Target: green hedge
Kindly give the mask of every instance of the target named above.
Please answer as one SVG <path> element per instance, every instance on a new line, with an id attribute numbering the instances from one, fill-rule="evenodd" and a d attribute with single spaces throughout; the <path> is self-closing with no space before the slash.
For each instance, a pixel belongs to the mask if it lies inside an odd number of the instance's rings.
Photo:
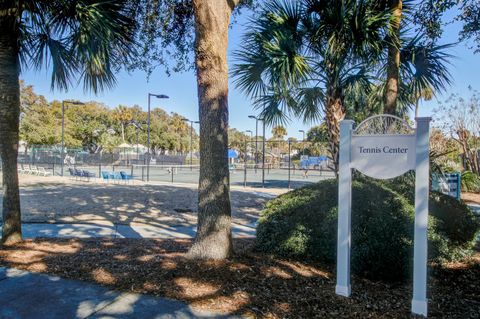
<path id="1" fill-rule="evenodd" d="M 394 281 L 409 277 L 412 262 L 414 221 L 413 190 L 412 179 L 407 177 L 386 182 L 357 176 L 353 182 L 352 205 L 352 248 L 351 263 L 353 272 L 370 278 Z M 268 202 L 262 213 L 257 230 L 257 248 L 263 251 L 289 257 L 315 259 L 334 264 L 336 257 L 337 222 L 337 198 L 338 188 L 336 180 L 327 180 L 288 193 Z M 433 193 L 430 198 L 429 241 L 429 254 L 432 261 L 440 262 L 454 260 L 470 253 L 474 243 L 476 233 L 480 226 L 476 218 L 466 205 L 442 194 Z"/>

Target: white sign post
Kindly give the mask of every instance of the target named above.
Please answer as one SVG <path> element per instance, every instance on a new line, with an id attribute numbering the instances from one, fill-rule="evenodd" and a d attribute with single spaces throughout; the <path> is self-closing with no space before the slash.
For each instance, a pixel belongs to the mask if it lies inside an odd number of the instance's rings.
<path id="1" fill-rule="evenodd" d="M 412 313 L 427 316 L 427 300 L 426 296 L 427 280 L 427 235 L 429 184 L 429 126 L 430 118 L 416 118 L 416 129 L 411 128 L 406 122 L 399 118 L 388 115 L 381 115 L 372 117 L 364 121 L 353 131 L 354 122 L 350 120 L 345 120 L 340 123 L 339 185 L 338 208 L 337 276 L 336 294 L 349 297 L 351 293 L 350 274 L 351 224 L 351 190 L 352 168 L 356 169 L 366 175 L 374 178 L 383 179 L 392 178 L 403 174 L 409 170 L 415 169 L 415 219 L 414 242 L 414 267 Z"/>

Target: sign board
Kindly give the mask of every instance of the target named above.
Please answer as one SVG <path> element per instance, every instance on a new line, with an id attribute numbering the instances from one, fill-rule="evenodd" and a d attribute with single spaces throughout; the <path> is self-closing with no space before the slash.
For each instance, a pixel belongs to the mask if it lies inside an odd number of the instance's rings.
<path id="1" fill-rule="evenodd" d="M 410 170 L 415 168 L 415 135 L 382 135 L 358 136 L 352 135 L 351 140 L 351 167 L 356 169 L 368 176 L 379 179 L 386 179 L 401 175 Z"/>
<path id="2" fill-rule="evenodd" d="M 432 185 L 432 189 L 460 200 L 461 196 L 461 173 L 448 173 L 442 175 L 436 174 L 433 176 Z"/>
<path id="3" fill-rule="evenodd" d="M 429 126 L 430 118 L 417 118 L 415 129 L 403 120 L 397 117 L 389 115 L 378 115 L 369 118 L 359 124 L 357 128 L 353 130 L 354 121 L 345 120 L 340 123 L 339 185 L 338 206 L 337 278 L 336 293 L 343 296 L 349 297 L 351 293 L 350 276 L 351 220 L 351 195 L 352 169 L 356 169 L 366 175 L 374 178 L 385 179 L 399 176 L 410 170 L 415 169 L 415 207 L 413 296 L 411 309 L 413 314 L 427 315 L 427 301 L 426 297 L 427 279 L 427 235 L 428 213 L 429 183 Z"/>

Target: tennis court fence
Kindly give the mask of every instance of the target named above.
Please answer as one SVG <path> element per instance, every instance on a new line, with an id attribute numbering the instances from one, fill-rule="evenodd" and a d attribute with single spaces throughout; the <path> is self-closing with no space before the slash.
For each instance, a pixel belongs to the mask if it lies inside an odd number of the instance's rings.
<path id="1" fill-rule="evenodd" d="M 320 155 L 326 151 L 314 143 L 286 141 L 256 141 L 252 139 L 238 145 L 231 145 L 228 154 L 231 185 L 240 185 L 252 187 L 295 188 L 314 182 L 335 177 L 329 157 Z M 148 154 L 131 153 L 93 154 L 80 150 L 76 151 L 69 150 L 62 159 L 58 148 L 48 147 L 36 147 L 20 153 L 18 157 L 19 168 L 31 168 L 40 167 L 54 175 L 69 175 L 68 167 L 86 170 L 100 178 L 103 172 L 118 172 L 122 171 L 132 176 L 136 180 L 152 182 L 187 183 L 192 184 L 198 184 L 200 167 L 197 153 L 155 154 L 148 162 Z"/>

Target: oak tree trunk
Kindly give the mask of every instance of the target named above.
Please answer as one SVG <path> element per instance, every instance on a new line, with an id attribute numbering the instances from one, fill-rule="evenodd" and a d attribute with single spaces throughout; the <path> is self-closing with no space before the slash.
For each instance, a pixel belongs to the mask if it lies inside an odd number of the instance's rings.
<path id="1" fill-rule="evenodd" d="M 392 19 L 390 25 L 390 31 L 392 35 L 389 39 L 388 49 L 387 72 L 387 81 L 385 95 L 384 113 L 391 114 L 396 114 L 397 110 L 397 101 L 399 89 L 399 79 L 400 57 L 400 45 L 399 41 L 400 33 L 400 24 L 402 16 L 402 0 L 390 0 L 389 2 L 392 13 Z"/>
<path id="2" fill-rule="evenodd" d="M 333 169 L 338 176 L 339 145 L 340 139 L 340 123 L 345 117 L 345 111 L 343 107 L 342 96 L 340 90 L 331 89 L 327 89 L 326 108 L 325 115 L 326 119 L 325 120 L 327 128 L 329 139 L 329 147 L 331 155 L 333 162 Z"/>
<path id="3" fill-rule="evenodd" d="M 228 257 L 232 252 L 231 219 L 231 208 L 229 190 L 228 148 L 228 68 L 227 61 L 228 31 L 231 13 L 239 0 L 193 0 L 196 25 L 196 65 L 199 107 L 200 131 L 200 170 L 198 202 L 198 224 L 197 233 L 193 246 L 189 249 L 188 257 L 198 259 L 223 259 Z"/>
<path id="4" fill-rule="evenodd" d="M 19 131 L 20 98 L 19 75 L 20 69 L 19 64 L 17 38 L 18 30 L 15 30 L 13 18 L 3 16 L 0 22 L 0 156 L 3 168 L 3 202 L 2 211 L 3 223 L 2 238 L 1 242 L 4 244 L 12 244 L 22 240 L 19 188 L 17 166 Z"/>

